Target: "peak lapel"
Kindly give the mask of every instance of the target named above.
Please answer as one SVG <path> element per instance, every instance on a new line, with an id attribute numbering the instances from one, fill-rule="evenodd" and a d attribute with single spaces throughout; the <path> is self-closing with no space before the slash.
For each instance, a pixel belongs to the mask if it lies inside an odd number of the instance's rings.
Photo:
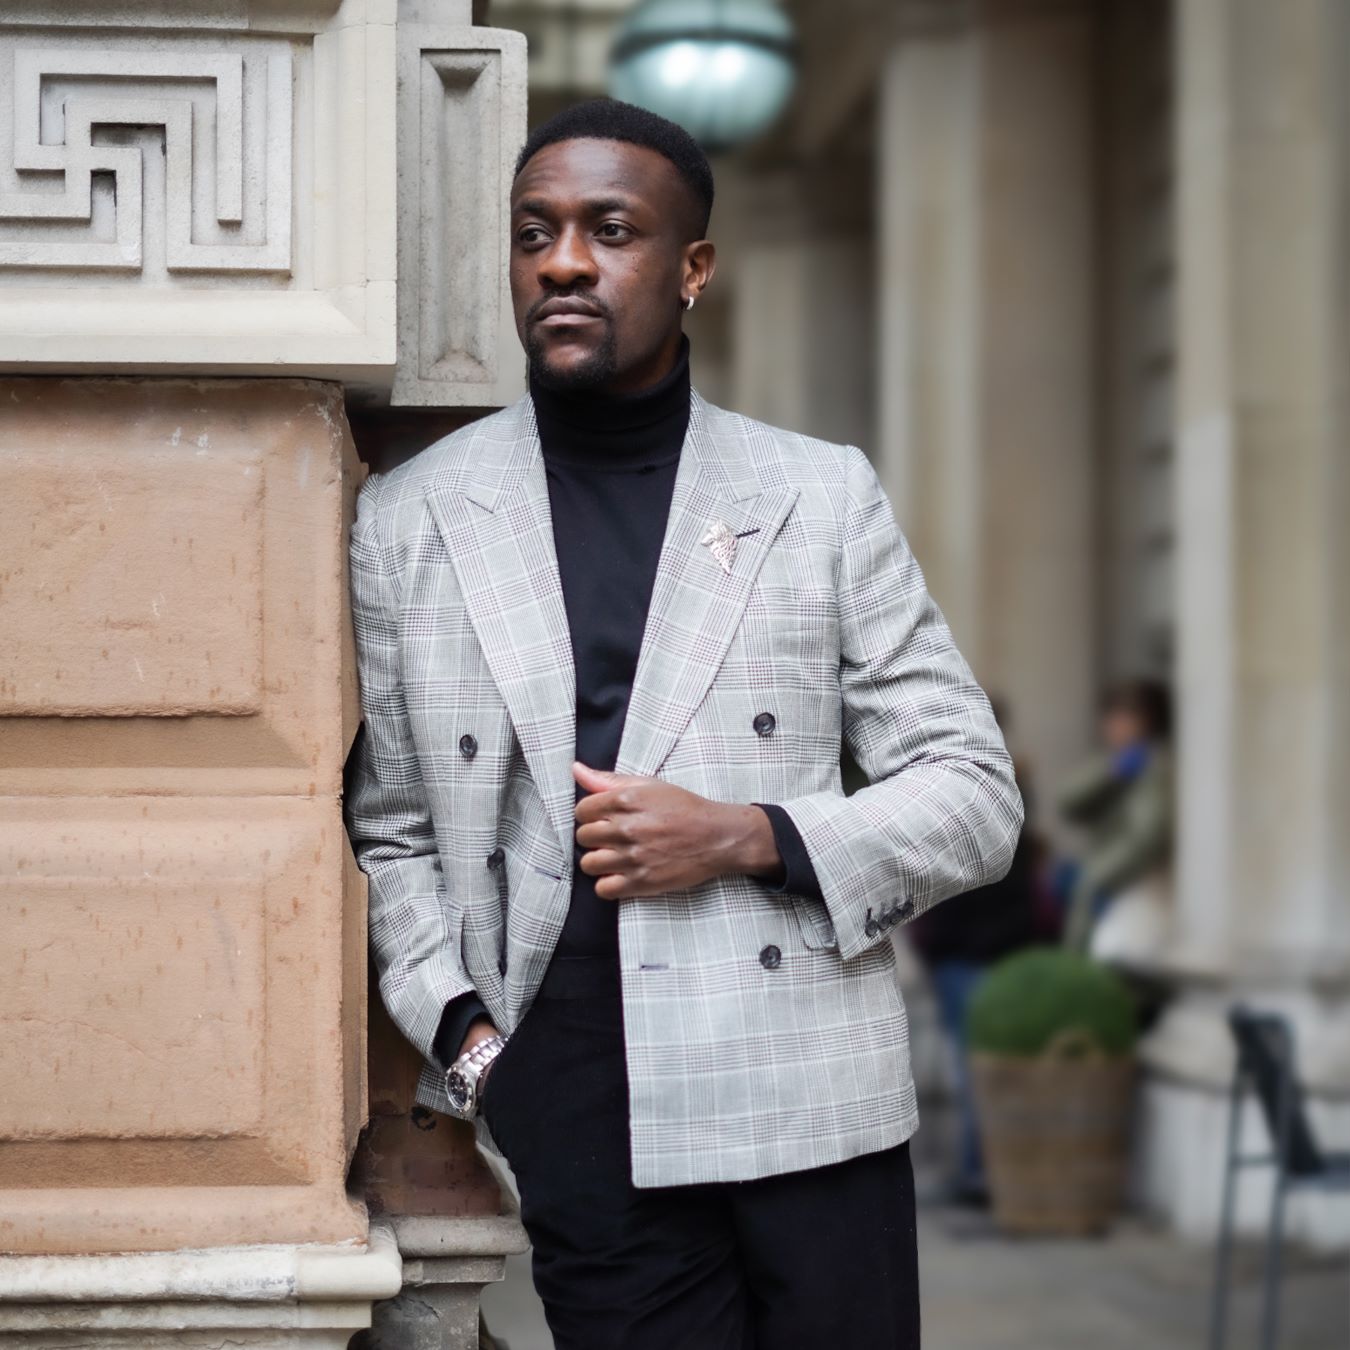
<path id="1" fill-rule="evenodd" d="M 571 771 L 575 740 L 575 673 L 554 542 L 545 470 L 531 408 L 525 399 L 515 426 L 492 438 L 482 437 L 476 476 L 468 490 L 442 486 L 431 489 L 427 500 L 453 563 L 470 620 L 515 729 L 527 763 L 567 858 L 572 852 L 574 789 Z"/>
<path id="2" fill-rule="evenodd" d="M 753 474 L 743 436 L 734 424 L 719 426 L 715 442 L 708 426 L 707 405 L 695 394 L 625 724 L 618 762 L 618 771 L 654 776 L 708 691 L 741 620 L 761 564 L 799 494 L 788 488 L 764 489 Z M 730 549 L 704 542 L 710 538 L 723 541 L 728 533 L 734 541 Z"/>

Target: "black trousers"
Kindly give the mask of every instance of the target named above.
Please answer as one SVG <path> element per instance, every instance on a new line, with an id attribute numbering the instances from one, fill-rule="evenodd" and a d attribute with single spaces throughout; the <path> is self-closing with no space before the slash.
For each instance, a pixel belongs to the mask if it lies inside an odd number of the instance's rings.
<path id="1" fill-rule="evenodd" d="M 857 1350 L 918 1350 L 920 1342 L 914 1191 L 908 1144 L 818 1169 L 741 1182 L 637 1190 L 630 1178 L 627 1084 L 617 969 L 610 962 L 554 962 L 539 996 L 489 1075 L 482 1110 L 521 1187 L 522 1219 L 533 1244 L 533 1271 L 557 1350 Z"/>

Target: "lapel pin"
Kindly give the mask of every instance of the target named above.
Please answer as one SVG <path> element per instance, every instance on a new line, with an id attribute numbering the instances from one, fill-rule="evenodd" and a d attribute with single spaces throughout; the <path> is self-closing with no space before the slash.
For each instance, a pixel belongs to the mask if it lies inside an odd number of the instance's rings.
<path id="1" fill-rule="evenodd" d="M 724 573 L 730 574 L 736 551 L 736 536 L 725 522 L 719 519 L 712 522 L 700 543 L 707 547 L 721 566 Z"/>

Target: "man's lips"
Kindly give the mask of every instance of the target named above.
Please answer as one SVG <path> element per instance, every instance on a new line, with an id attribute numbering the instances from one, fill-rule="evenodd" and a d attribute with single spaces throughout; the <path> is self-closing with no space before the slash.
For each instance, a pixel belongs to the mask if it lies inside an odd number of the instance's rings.
<path id="1" fill-rule="evenodd" d="M 603 317 L 602 312 L 591 303 L 576 297 L 555 297 L 543 302 L 531 316 L 530 323 L 549 327 L 564 327 L 593 321 Z"/>

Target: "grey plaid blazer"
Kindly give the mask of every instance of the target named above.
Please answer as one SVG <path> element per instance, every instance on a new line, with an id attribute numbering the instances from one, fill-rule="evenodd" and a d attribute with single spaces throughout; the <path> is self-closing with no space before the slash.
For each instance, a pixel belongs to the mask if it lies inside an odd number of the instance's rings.
<path id="1" fill-rule="evenodd" d="M 895 981 L 891 929 L 943 898 L 998 878 L 1009 866 L 1022 814 L 1010 762 L 988 703 L 951 639 L 863 453 L 785 432 L 711 406 L 695 395 L 619 757 L 619 771 L 659 776 L 715 800 L 780 802 L 799 828 L 825 899 L 775 894 L 748 877 L 727 877 L 669 896 L 622 903 L 619 931 L 631 1109 L 632 1176 L 638 1187 L 744 1179 L 822 1165 L 902 1142 L 918 1126 L 904 1007 Z M 499 1028 L 510 1033 L 529 1009 L 563 924 L 571 893 L 575 682 L 543 464 L 529 398 L 453 434 L 363 489 L 351 543 L 353 603 L 365 726 L 348 775 L 347 826 L 370 888 L 370 935 L 382 996 L 395 1022 L 428 1061 L 417 1089 L 422 1104 L 447 1109 L 431 1046 L 446 1001 L 475 989 Z M 729 573 L 700 541 L 717 520 L 738 536 Z M 839 768 L 842 736 L 871 785 L 845 798 Z M 772 736 L 753 729 L 762 711 L 777 719 Z"/>

